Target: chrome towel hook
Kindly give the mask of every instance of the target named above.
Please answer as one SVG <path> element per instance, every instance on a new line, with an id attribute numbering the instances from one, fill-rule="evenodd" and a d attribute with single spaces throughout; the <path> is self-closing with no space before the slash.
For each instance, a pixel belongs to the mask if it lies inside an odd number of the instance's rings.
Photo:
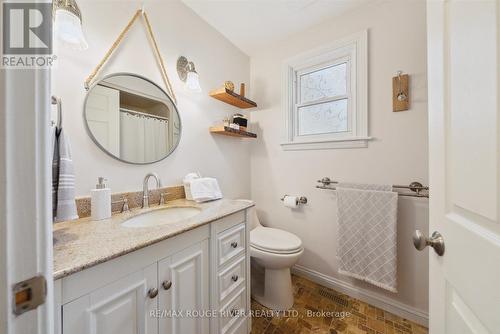
<path id="1" fill-rule="evenodd" d="M 62 102 L 61 98 L 54 96 L 52 96 L 51 99 L 51 104 L 53 105 L 57 105 L 57 123 L 54 123 L 52 120 L 52 125 L 56 125 L 57 128 L 60 129 L 62 125 Z"/>

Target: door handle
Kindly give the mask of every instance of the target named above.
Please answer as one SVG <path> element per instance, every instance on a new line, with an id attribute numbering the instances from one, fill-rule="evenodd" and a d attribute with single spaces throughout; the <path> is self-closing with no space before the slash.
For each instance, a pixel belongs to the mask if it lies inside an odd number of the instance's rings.
<path id="1" fill-rule="evenodd" d="M 420 230 L 416 230 L 413 239 L 413 243 L 416 249 L 420 251 L 424 250 L 427 246 L 431 246 L 434 250 L 439 256 L 443 256 L 445 248 L 444 240 L 442 236 L 439 232 L 435 231 L 430 238 L 424 236 L 424 235 Z"/>

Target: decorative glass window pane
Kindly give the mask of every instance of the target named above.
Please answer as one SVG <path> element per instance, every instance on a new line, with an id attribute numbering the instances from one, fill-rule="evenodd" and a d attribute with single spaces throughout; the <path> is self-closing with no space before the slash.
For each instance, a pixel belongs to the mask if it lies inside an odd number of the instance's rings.
<path id="1" fill-rule="evenodd" d="M 347 98 L 335 101 L 322 103 L 304 107 L 298 107 L 298 136 L 344 132 L 348 131 L 348 114 L 347 110 L 348 102 Z"/>
<path id="2" fill-rule="evenodd" d="M 367 90 L 368 56 L 367 31 L 365 30 L 342 39 L 292 57 L 284 62 L 283 67 L 282 104 L 285 115 L 286 138 L 281 145 L 284 150 L 308 150 L 342 148 L 355 148 L 366 147 L 370 138 L 368 134 L 367 105 Z"/>
<path id="3" fill-rule="evenodd" d="M 300 76 L 300 103 L 305 103 L 325 98 L 329 98 L 347 94 L 347 79 L 346 75 L 347 71 L 347 63 L 342 63 L 337 65 L 336 65 L 312 72 Z"/>

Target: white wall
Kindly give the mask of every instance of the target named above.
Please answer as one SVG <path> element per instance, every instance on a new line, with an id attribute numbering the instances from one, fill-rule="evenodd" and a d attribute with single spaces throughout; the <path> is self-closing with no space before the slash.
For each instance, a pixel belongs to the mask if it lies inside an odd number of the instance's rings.
<path id="1" fill-rule="evenodd" d="M 386 1 L 373 4 L 344 16 L 330 20 L 260 51 L 251 60 L 252 94 L 261 107 L 252 113 L 252 123 L 259 128 L 258 134 L 260 139 L 252 145 L 251 174 L 252 197 L 256 202 L 259 215 L 265 224 L 288 230 L 300 236 L 306 248 L 299 265 L 315 272 L 325 280 L 338 286 L 355 287 L 361 297 L 371 296 L 384 303 L 419 315 L 421 321 L 428 309 L 427 252 L 414 251 L 410 236 L 417 227 L 427 232 L 428 210 L 427 199 L 401 198 L 399 202 L 398 239 L 398 263 L 399 293 L 394 294 L 338 274 L 336 256 L 336 234 L 337 230 L 335 192 L 315 189 L 316 181 L 325 176 L 341 181 L 399 184 L 409 184 L 412 180 L 428 183 L 426 67 L 426 42 L 425 1 Z M 281 108 L 281 66 L 284 59 L 367 28 L 369 32 L 369 134 L 376 139 L 371 141 L 368 148 L 306 151 L 282 151 L 280 144 L 284 137 L 283 114 Z M 411 110 L 397 113 L 392 112 L 392 96 L 391 79 L 399 69 L 411 75 Z M 285 194 L 305 195 L 310 202 L 301 210 L 293 211 L 282 206 L 280 199 Z"/>
<path id="2" fill-rule="evenodd" d="M 97 1 L 83 0 L 78 2 L 82 11 L 84 25 L 90 49 L 81 52 L 60 48 L 57 52 L 59 63 L 53 71 L 53 93 L 63 99 L 64 128 L 71 140 L 76 174 L 76 191 L 78 196 L 89 195 L 89 190 L 94 187 L 98 176 L 106 176 L 113 192 L 142 189 L 142 179 L 147 172 L 154 171 L 159 173 L 164 185 L 180 184 L 182 177 L 190 171 L 199 171 L 203 174 L 219 178 L 223 192 L 228 197 L 249 197 L 250 189 L 249 177 L 250 149 L 248 142 L 234 138 L 213 136 L 208 131 L 209 126 L 221 123 L 225 115 L 241 111 L 209 97 L 208 91 L 223 85 L 225 80 L 231 80 L 237 84 L 249 81 L 249 58 L 184 5 L 176 1 L 145 1 L 145 7 L 177 97 L 180 114 L 183 126 L 180 144 L 173 154 L 161 162 L 144 166 L 126 164 L 113 159 L 99 149 L 86 133 L 82 117 L 84 99 L 86 94 L 83 84 L 85 79 L 99 62 L 140 5 L 138 1 Z M 117 50 L 101 72 L 101 76 L 116 72 L 128 72 L 137 73 L 149 78 L 164 88 L 164 85 L 142 23 L 138 20 Z M 181 54 L 193 61 L 199 74 L 203 92 L 199 94 L 186 92 L 176 73 L 176 61 Z"/>

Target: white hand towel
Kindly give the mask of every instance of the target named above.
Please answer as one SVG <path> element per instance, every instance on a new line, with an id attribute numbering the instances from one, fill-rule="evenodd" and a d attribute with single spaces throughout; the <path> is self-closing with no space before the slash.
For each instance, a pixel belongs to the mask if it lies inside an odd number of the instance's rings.
<path id="1" fill-rule="evenodd" d="M 190 190 L 192 198 L 197 202 L 203 202 L 222 198 L 222 193 L 219 187 L 217 180 L 214 178 L 205 177 L 203 178 L 197 178 L 190 181 Z"/>
<path id="2" fill-rule="evenodd" d="M 192 172 L 190 173 L 189 173 L 184 177 L 183 182 L 188 182 L 201 177 L 202 176 L 198 173 L 200 172 Z"/>
<path id="3" fill-rule="evenodd" d="M 191 181 L 195 179 L 197 179 L 201 177 L 201 174 L 198 172 L 193 172 L 189 173 L 184 177 L 183 182 L 185 193 L 186 199 L 189 200 L 193 200 L 193 198 L 191 192 Z"/>
<path id="4" fill-rule="evenodd" d="M 392 189 L 392 186 L 362 185 L 354 185 L 338 184 L 337 189 L 338 213 L 338 245 L 337 254 L 339 261 L 339 273 L 347 275 L 365 281 L 392 292 L 397 292 L 397 255 L 396 251 L 397 229 L 397 206 L 398 196 L 397 192 L 374 190 L 370 189 Z"/>

